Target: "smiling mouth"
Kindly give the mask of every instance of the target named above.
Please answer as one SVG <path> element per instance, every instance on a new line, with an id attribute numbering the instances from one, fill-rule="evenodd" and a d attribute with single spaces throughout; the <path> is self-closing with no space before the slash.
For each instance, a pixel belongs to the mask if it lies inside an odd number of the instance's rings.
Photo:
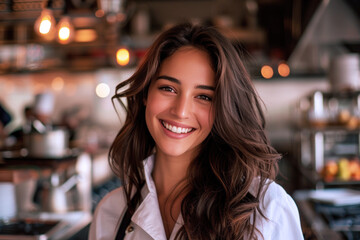
<path id="1" fill-rule="evenodd" d="M 181 134 L 185 134 L 191 132 L 195 130 L 194 128 L 187 128 L 177 127 L 170 124 L 164 121 L 161 121 L 161 122 L 164 127 L 165 128 L 170 131 L 174 133 Z"/>

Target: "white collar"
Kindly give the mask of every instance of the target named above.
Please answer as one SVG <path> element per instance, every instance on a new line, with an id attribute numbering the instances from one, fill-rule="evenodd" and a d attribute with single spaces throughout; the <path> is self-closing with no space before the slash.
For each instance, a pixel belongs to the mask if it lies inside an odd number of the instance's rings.
<path id="1" fill-rule="evenodd" d="M 142 194 L 143 200 L 137 209 L 132 217 L 132 221 L 139 226 L 153 238 L 159 240 L 166 240 L 166 235 L 160 211 L 159 206 L 155 184 L 152 177 L 152 172 L 154 167 L 155 157 L 153 154 L 143 161 L 144 166 L 144 170 L 146 185 L 148 187 L 143 187 L 141 192 Z M 172 233 L 169 239 L 174 239 L 175 236 L 180 227 L 183 225 L 183 221 L 181 213 L 175 225 Z"/>

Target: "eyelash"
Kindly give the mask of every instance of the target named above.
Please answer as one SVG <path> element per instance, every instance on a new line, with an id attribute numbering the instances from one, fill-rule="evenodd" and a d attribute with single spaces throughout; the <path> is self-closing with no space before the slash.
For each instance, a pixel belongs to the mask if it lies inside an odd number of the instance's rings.
<path id="1" fill-rule="evenodd" d="M 158 88 L 160 89 L 159 90 L 165 91 L 168 92 L 176 93 L 176 92 L 172 87 L 168 86 L 162 86 Z M 212 101 L 212 98 L 206 95 L 200 95 L 196 97 L 198 98 L 198 99 L 206 101 Z"/>
<path id="2" fill-rule="evenodd" d="M 175 92 L 173 93 L 177 92 L 171 87 L 167 86 L 163 86 L 159 87 L 159 89 L 164 91 L 171 92 Z"/>
<path id="3" fill-rule="evenodd" d="M 200 95 L 196 98 L 198 98 L 202 100 L 208 101 L 212 101 L 212 98 L 208 96 L 204 95 Z"/>

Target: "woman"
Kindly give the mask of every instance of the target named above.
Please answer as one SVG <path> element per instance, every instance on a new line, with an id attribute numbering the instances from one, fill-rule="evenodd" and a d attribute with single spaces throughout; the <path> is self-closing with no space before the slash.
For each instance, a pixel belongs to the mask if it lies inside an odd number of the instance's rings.
<path id="1" fill-rule="evenodd" d="M 125 239 L 230 239 L 302 239 L 299 216 L 296 206 L 293 201 L 280 186 L 274 182 L 277 170 L 277 162 L 280 156 L 269 144 L 264 132 L 264 117 L 257 94 L 237 52 L 231 43 L 213 28 L 181 24 L 170 29 L 161 34 L 149 50 L 144 60 L 130 79 L 118 85 L 114 99 L 127 98 L 127 117 L 124 125 L 114 140 L 109 153 L 110 164 L 115 173 L 122 179 L 123 186 L 104 197 L 96 210 L 90 232 L 90 239 L 113 239 L 121 234 L 125 225 Z M 130 224 L 120 224 L 131 217 Z"/>

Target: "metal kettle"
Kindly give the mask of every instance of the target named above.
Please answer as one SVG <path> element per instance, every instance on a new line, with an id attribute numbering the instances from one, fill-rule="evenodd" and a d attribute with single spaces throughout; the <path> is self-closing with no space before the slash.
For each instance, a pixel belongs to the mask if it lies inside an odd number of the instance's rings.
<path id="1" fill-rule="evenodd" d="M 79 174 L 74 174 L 63 183 L 60 186 L 60 177 L 58 173 L 52 173 L 51 177 L 50 178 L 50 186 L 46 195 L 45 194 L 45 199 L 43 199 L 43 207 L 45 211 L 60 213 L 68 212 L 70 204 L 68 200 L 67 192 L 71 189 L 79 182 L 80 178 Z"/>

